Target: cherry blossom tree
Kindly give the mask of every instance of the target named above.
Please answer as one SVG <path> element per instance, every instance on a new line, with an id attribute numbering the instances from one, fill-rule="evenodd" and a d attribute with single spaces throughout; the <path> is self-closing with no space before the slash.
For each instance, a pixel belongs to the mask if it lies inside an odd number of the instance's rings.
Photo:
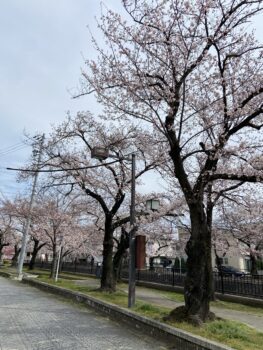
<path id="1" fill-rule="evenodd" d="M 212 239 L 212 248 L 214 252 L 215 256 L 216 263 L 218 270 L 220 270 L 222 258 L 233 248 L 233 240 L 230 240 L 229 233 L 222 224 L 219 220 L 213 220 L 215 211 L 217 216 L 218 216 L 224 204 L 227 201 L 229 204 L 237 201 L 240 196 L 240 188 L 246 183 L 242 181 L 238 181 L 231 185 L 227 185 L 225 181 L 219 181 L 209 182 L 206 188 L 205 193 L 206 197 L 205 204 L 207 220 L 208 229 L 210 232 Z"/>
<path id="2" fill-rule="evenodd" d="M 29 198 L 23 197 L 20 196 L 11 201 L 12 200 L 7 200 L 4 204 L 4 208 L 5 212 L 11 214 L 14 222 L 14 229 L 17 233 L 12 236 L 15 240 L 14 248 L 15 252 L 14 259 L 14 265 L 20 252 L 20 247 L 16 246 L 21 244 L 21 240 L 24 230 L 24 226 L 28 216 L 29 208 Z M 38 210 L 37 206 L 35 206 L 31 215 L 32 218 L 30 228 L 29 237 L 28 248 L 31 252 L 31 258 L 29 264 L 29 269 L 33 269 L 35 261 L 37 254 L 40 250 L 46 243 L 44 242 L 40 242 L 38 231 L 34 232 L 34 228 L 36 224 L 38 216 Z"/>
<path id="3" fill-rule="evenodd" d="M 73 119 L 70 115 L 63 124 L 55 128 L 45 148 L 46 158 L 43 162 L 43 167 L 49 167 L 51 171 L 49 186 L 63 186 L 64 193 L 74 191 L 87 197 L 87 211 L 90 204 L 93 200 L 92 208 L 96 207 L 103 219 L 103 230 L 104 234 L 103 245 L 103 264 L 101 282 L 101 289 L 113 291 L 116 289 L 116 280 L 114 276 L 113 261 L 114 231 L 130 221 L 129 206 L 129 198 L 131 182 L 131 165 L 127 157 L 131 152 L 137 152 L 136 172 L 135 176 L 138 185 L 140 177 L 148 171 L 154 169 L 162 159 L 162 151 L 149 154 L 149 135 L 145 130 L 142 134 L 140 125 L 129 125 L 129 127 L 124 123 L 117 126 L 110 123 L 103 124 L 98 122 L 88 112 L 79 114 Z M 109 149 L 115 159 L 101 160 L 94 160 L 89 156 L 93 146 L 102 146 Z"/>
<path id="4" fill-rule="evenodd" d="M 31 223 L 29 233 L 29 239 L 27 245 L 27 251 L 31 253 L 31 258 L 29 264 L 29 270 L 34 268 L 36 258 L 42 248 L 46 246 L 53 254 L 53 258 L 51 275 L 54 276 L 58 249 L 58 242 L 63 235 L 63 256 L 71 254 L 76 250 L 80 252 L 85 241 L 87 241 L 87 231 L 85 227 L 79 223 L 81 215 L 84 218 L 80 210 L 75 208 L 74 198 L 64 196 L 54 190 L 51 190 L 40 193 L 38 190 L 38 194 L 31 212 Z M 28 215 L 29 205 L 29 199 L 20 196 L 13 201 L 6 201 L 3 210 L 4 214 L 8 213 L 12 216 L 13 234 L 13 238 L 9 244 L 14 244 L 15 252 L 14 265 L 20 250 L 18 245 L 21 243 L 21 237 L 23 233 L 23 227 Z M 15 235 L 15 231 L 20 233 Z M 18 243 L 13 241 L 18 239 Z"/>
<path id="5" fill-rule="evenodd" d="M 223 220 L 224 224 L 227 229 L 239 243 L 240 248 L 240 252 L 244 255 L 249 255 L 251 262 L 251 273 L 255 275 L 257 272 L 257 259 L 262 257 L 263 253 L 262 246 L 263 248 L 263 235 L 262 212 L 262 200 L 257 196 L 250 196 L 245 197 L 241 203 L 232 204 L 231 206 L 227 205 L 223 207 Z"/>
<path id="6" fill-rule="evenodd" d="M 0 209 L 3 227 L 2 228 L 2 241 L 5 246 L 9 246 L 14 248 L 14 254 L 12 258 L 12 266 L 16 266 L 18 257 L 20 252 L 20 248 L 23 231 L 24 217 L 24 213 L 22 214 L 17 210 L 21 199 L 17 197 L 13 200 L 14 201 L 6 199 L 2 201 L 1 205 L 1 209 Z M 17 205 L 14 204 L 17 203 Z"/>
<path id="7" fill-rule="evenodd" d="M 46 245 L 46 249 L 49 249 L 52 253 L 51 276 L 49 277 L 54 278 L 55 276 L 58 254 L 59 249 L 63 246 L 63 255 L 65 256 L 71 253 L 76 249 L 79 249 L 85 241 L 85 233 L 78 221 L 80 220 L 81 214 L 78 210 L 75 210 L 74 203 L 74 198 L 66 197 L 55 190 L 50 191 L 45 193 L 38 198 L 37 208 L 38 206 L 37 220 L 33 221 L 35 226 L 31 233 L 38 242 L 42 242 L 42 246 Z"/>
<path id="8" fill-rule="evenodd" d="M 210 182 L 223 180 L 228 181 L 258 182 L 263 180 L 261 161 L 262 133 L 262 46 L 256 40 L 252 31 L 247 26 L 252 17 L 262 11 L 262 1 L 234 0 L 200 0 L 196 1 L 154 0 L 142 1 L 122 0 L 127 15 L 124 19 L 117 13 L 106 9 L 98 25 L 104 35 L 106 48 L 99 47 L 94 37 L 94 44 L 98 51 L 97 61 L 88 60 L 82 74 L 83 80 L 80 95 L 95 93 L 98 99 L 103 105 L 108 118 L 120 121 L 137 120 L 148 132 L 152 131 L 152 139 L 156 140 L 156 147 L 166 153 L 162 159 L 172 163 L 174 175 L 184 195 L 189 209 L 191 224 L 191 235 L 186 248 L 187 256 L 187 276 L 185 286 L 185 308 L 182 310 L 189 321 L 199 324 L 210 318 L 209 305 L 212 293 L 211 244 L 211 233 L 204 204 L 204 192 Z"/>
<path id="9" fill-rule="evenodd" d="M 177 222 L 177 215 L 179 214 L 173 213 L 166 207 L 166 213 L 159 214 L 158 216 L 155 215 L 147 218 L 147 222 L 142 223 L 139 227 L 138 234 L 142 234 L 146 236 L 147 250 L 147 254 L 150 256 L 156 256 L 160 255 L 171 256 L 175 257 L 177 252 L 178 239 Z"/>
<path id="10" fill-rule="evenodd" d="M 10 215 L 6 215 L 1 212 L 2 207 L 1 209 L 0 207 L 0 266 L 2 263 L 3 251 L 4 247 L 9 246 L 10 244 L 12 228 L 12 218 Z"/>

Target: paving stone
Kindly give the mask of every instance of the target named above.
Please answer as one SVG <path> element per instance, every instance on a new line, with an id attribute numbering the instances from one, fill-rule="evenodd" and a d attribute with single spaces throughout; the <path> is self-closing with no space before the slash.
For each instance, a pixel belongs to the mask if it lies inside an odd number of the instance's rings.
<path id="1" fill-rule="evenodd" d="M 51 294 L 46 293 L 34 288 L 0 277 L 0 350 L 81 350 L 85 349 L 96 350 L 161 350 L 169 349 L 164 344 L 140 333 L 130 329 L 126 325 L 121 325 L 106 318 L 89 309 L 84 308 L 55 297 Z"/>

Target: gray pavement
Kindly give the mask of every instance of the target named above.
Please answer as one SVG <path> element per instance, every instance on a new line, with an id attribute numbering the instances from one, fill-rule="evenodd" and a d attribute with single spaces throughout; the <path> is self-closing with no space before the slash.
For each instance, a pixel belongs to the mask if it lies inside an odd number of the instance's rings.
<path id="1" fill-rule="evenodd" d="M 149 337 L 143 335 L 142 333 L 131 330 L 127 326 L 116 323 L 98 314 L 92 310 L 83 307 L 79 307 L 53 295 L 11 280 L 0 277 L 0 350 L 55 350 L 59 349 L 68 350 L 81 350 L 85 349 L 98 350 L 162 350 L 169 349 L 164 344 Z"/>
<path id="2" fill-rule="evenodd" d="M 213 311 L 218 317 L 230 320 L 232 320 L 244 323 L 251 327 L 263 332 L 263 315 L 256 314 L 245 312 L 227 309 L 216 307 L 211 307 L 211 311 Z M 183 304 L 170 299 L 163 295 L 161 291 L 158 291 L 154 289 L 136 286 L 136 298 L 148 303 L 169 308 L 173 309 Z M 91 286 L 95 288 L 99 286 L 99 280 L 92 278 L 87 278 L 87 279 L 80 281 L 75 282 L 78 284 Z M 127 287 L 122 287 L 121 289 L 127 292 Z"/>

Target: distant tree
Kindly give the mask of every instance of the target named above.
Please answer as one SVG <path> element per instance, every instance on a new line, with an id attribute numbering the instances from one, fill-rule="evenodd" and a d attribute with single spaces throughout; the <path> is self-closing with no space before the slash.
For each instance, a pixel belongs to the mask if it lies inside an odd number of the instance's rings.
<path id="1" fill-rule="evenodd" d="M 23 229 L 23 218 L 14 208 L 14 202 L 19 199 L 17 198 L 13 201 L 6 199 L 1 201 L 0 212 L 0 258 L 3 253 L 3 248 L 6 246 L 14 247 L 14 254 L 12 260 L 12 266 L 16 266 L 17 261 L 20 251 L 21 240 Z"/>
<path id="2" fill-rule="evenodd" d="M 40 242 L 45 242 L 45 249 L 49 249 L 52 254 L 51 272 L 50 277 L 53 278 L 55 277 L 59 249 L 63 246 L 63 255 L 65 256 L 71 253 L 72 254 L 74 250 L 80 250 L 86 239 L 86 233 L 79 223 L 79 219 L 81 218 L 81 213 L 77 210 L 75 210 L 73 198 L 69 197 L 66 197 L 55 190 L 44 193 L 40 198 L 39 196 L 37 206 L 38 204 L 37 218 L 34 222 L 34 232 L 33 237 Z"/>
<path id="3" fill-rule="evenodd" d="M 176 220 L 176 213 L 174 213 L 174 217 L 171 216 L 165 216 L 163 211 L 162 213 L 158 213 L 159 217 L 155 215 L 155 217 L 149 218 L 150 222 L 145 223 L 139 227 L 138 233 L 142 232 L 142 234 L 146 236 L 147 242 L 147 250 L 148 256 L 160 256 L 175 257 L 177 253 L 177 248 L 178 240 Z M 173 210 L 169 211 L 168 207 L 165 208 L 166 212 L 171 215 Z"/>
<path id="4" fill-rule="evenodd" d="M 15 242 L 14 251 L 15 249 L 14 259 L 13 264 L 16 264 L 20 251 L 20 247 L 16 243 L 21 244 L 21 239 L 24 232 L 24 227 L 28 216 L 29 210 L 29 198 L 19 196 L 13 200 L 9 200 L 4 203 L 4 208 L 7 213 L 12 213 L 12 216 L 14 223 L 13 225 L 14 229 L 17 233 L 16 235 L 17 237 L 15 241 L 19 238 L 19 242 Z M 29 233 L 29 238 L 28 251 L 30 248 L 32 255 L 31 253 L 31 258 L 29 264 L 29 269 L 33 269 L 36 257 L 41 248 L 47 243 L 45 242 L 41 242 L 39 238 L 38 231 L 34 232 L 35 223 L 36 223 L 38 215 L 38 208 L 34 207 L 31 214 L 31 223 Z"/>
<path id="5" fill-rule="evenodd" d="M 257 266 L 258 268 L 257 260 L 263 256 L 263 234 L 262 211 L 262 200 L 254 196 L 251 196 L 243 198 L 242 203 L 234 204 L 223 207 L 223 221 L 225 226 L 235 239 L 239 241 L 240 251 L 245 256 L 249 256 L 251 263 L 251 274 L 257 274 Z"/>
<path id="6" fill-rule="evenodd" d="M 58 171 L 51 173 L 50 186 L 64 186 L 64 192 L 76 191 L 85 195 L 89 203 L 93 202 L 92 206 L 95 211 L 99 211 L 103 225 L 102 229 L 104 234 L 103 245 L 103 260 L 101 282 L 101 290 L 116 291 L 116 282 L 113 266 L 114 232 L 117 228 L 121 227 L 130 221 L 128 192 L 130 196 L 131 176 L 131 163 L 126 156 L 135 151 L 137 152 L 136 177 L 137 184 L 140 177 L 148 171 L 153 170 L 162 159 L 160 151 L 149 155 L 149 136 L 147 132 L 142 133 L 139 126 L 122 124 L 118 126 L 111 124 L 102 124 L 98 122 L 88 113 L 79 113 L 75 118 L 69 116 L 63 124 L 55 128 L 45 148 L 46 158 L 42 166 Z M 108 149 L 115 159 L 99 160 L 93 160 L 90 156 L 91 149 L 95 146 L 102 146 Z M 132 230 L 137 229 L 133 226 Z"/>
<path id="7" fill-rule="evenodd" d="M 2 213 L 1 210 L 2 209 L 0 206 L 0 265 L 2 264 L 3 254 L 3 248 L 10 245 L 11 237 L 11 232 L 13 231 L 12 224 L 12 216 Z"/>

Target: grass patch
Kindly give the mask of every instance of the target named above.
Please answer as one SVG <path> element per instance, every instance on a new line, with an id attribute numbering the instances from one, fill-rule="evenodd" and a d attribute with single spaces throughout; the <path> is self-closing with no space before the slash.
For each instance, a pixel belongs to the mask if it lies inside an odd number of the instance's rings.
<path id="1" fill-rule="evenodd" d="M 17 269 L 14 267 L 9 266 L 5 265 L 2 265 L 1 267 L 1 271 L 3 271 L 11 273 L 17 273 Z"/>
<path id="2" fill-rule="evenodd" d="M 210 303 L 211 306 L 216 308 L 220 308 L 237 311 L 244 312 L 251 314 L 263 316 L 263 308 L 259 307 L 255 307 L 238 303 L 222 301 L 221 300 L 217 300 Z M 178 303 L 184 302 L 184 295 L 181 293 L 167 291 L 163 291 L 155 290 L 155 293 L 168 299 L 174 301 Z"/>
<path id="3" fill-rule="evenodd" d="M 24 267 L 23 272 L 24 274 L 37 275 L 41 277 L 41 278 L 45 277 L 49 278 L 50 274 L 50 269 L 37 268 L 33 270 L 28 270 L 27 267 Z M 87 275 L 83 274 L 80 274 L 72 272 L 63 272 L 59 273 L 59 278 L 61 278 L 73 280 L 85 280 L 87 279 Z M 17 275 L 17 268 L 9 266 L 1 266 L 0 268 L 1 270 L 12 274 L 13 275 Z M 90 278 L 97 278 L 94 276 L 88 276 Z"/>
<path id="4" fill-rule="evenodd" d="M 138 300 L 135 305 L 134 309 L 132 310 L 143 316 L 145 316 L 151 318 L 155 320 L 162 321 L 163 317 L 168 315 L 170 311 L 170 309 L 163 307 L 158 307 L 151 304 L 145 303 L 142 302 Z"/>
<path id="5" fill-rule="evenodd" d="M 245 312 L 250 314 L 254 314 L 263 316 L 263 309 L 259 307 L 255 307 L 247 305 L 239 304 L 240 303 L 227 302 L 218 300 L 218 301 L 211 302 L 211 306 L 215 307 L 216 308 L 220 308 L 238 311 Z"/>
<path id="6" fill-rule="evenodd" d="M 127 307 L 127 295 L 125 292 L 121 291 L 117 291 L 114 293 L 104 292 L 96 290 L 94 290 L 90 292 L 89 295 L 103 301 L 111 303 L 124 308 Z"/>
<path id="7" fill-rule="evenodd" d="M 75 273 L 66 272 L 63 272 L 59 273 L 59 278 L 74 280 L 83 280 L 87 279 L 87 276 L 75 274 Z M 37 269 L 31 270 L 26 270 L 23 272 L 35 275 L 38 275 L 42 277 L 45 276 L 49 277 L 50 275 L 50 270 Z"/>
<path id="8" fill-rule="evenodd" d="M 227 321 L 219 320 L 207 325 L 206 328 L 208 332 L 217 335 L 215 336 L 223 337 L 223 339 L 227 338 L 232 339 L 239 339 L 243 341 L 247 340 L 246 329 L 243 325 L 244 324 L 235 323 Z"/>
<path id="9" fill-rule="evenodd" d="M 87 285 L 84 286 L 75 284 L 75 280 L 73 279 L 66 279 L 60 278 L 56 283 L 53 279 L 49 278 L 49 275 L 45 274 L 42 274 L 38 275 L 38 280 L 39 280 L 46 283 L 64 288 L 76 291 L 81 292 L 85 294 L 89 293 L 93 291 L 94 291 L 94 287 L 86 286 Z"/>
<path id="10" fill-rule="evenodd" d="M 171 325 L 189 332 L 218 342 L 229 346 L 235 349 L 240 350 L 262 350 L 263 333 L 258 331 L 243 324 L 235 321 L 225 320 L 217 320 L 206 324 L 200 328 L 194 327 L 187 323 L 168 323 Z"/>
<path id="11" fill-rule="evenodd" d="M 184 295 L 181 293 L 166 291 L 155 291 L 157 292 L 162 296 L 163 296 L 168 299 L 178 303 L 184 302 Z"/>

